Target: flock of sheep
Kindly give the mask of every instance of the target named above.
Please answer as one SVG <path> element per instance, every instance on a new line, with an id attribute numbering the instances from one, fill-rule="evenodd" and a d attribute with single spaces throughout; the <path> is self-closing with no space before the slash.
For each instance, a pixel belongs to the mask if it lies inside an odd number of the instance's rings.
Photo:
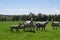
<path id="1" fill-rule="evenodd" d="M 32 21 L 25 21 L 24 23 L 17 25 L 11 25 L 10 27 L 10 31 L 13 31 L 13 29 L 16 29 L 16 32 L 20 31 L 18 30 L 20 29 L 24 29 L 22 30 L 26 31 L 30 29 L 30 31 L 32 31 L 36 29 L 36 30 L 40 30 L 41 27 L 43 31 L 44 30 L 45 32 L 45 28 L 48 22 L 48 20 L 44 22 L 37 21 L 39 22 L 32 23 L 34 22 Z M 56 22 L 52 20 L 51 22 L 52 24 L 53 30 L 55 26 L 57 30 L 57 27 L 59 27 L 59 22 Z"/>

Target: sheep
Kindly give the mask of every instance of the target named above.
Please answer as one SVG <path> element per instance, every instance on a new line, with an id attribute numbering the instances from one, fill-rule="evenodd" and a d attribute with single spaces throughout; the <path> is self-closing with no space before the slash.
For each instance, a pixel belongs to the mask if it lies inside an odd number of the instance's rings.
<path id="1" fill-rule="evenodd" d="M 29 27 L 32 32 L 32 28 L 34 28 L 33 22 L 29 21 L 26 21 L 23 23 L 24 27 L 24 31 L 27 27 L 28 30 Z"/>
<path id="2" fill-rule="evenodd" d="M 59 28 L 59 22 L 53 21 L 53 18 L 52 20 L 52 24 L 53 30 L 55 26 L 56 28 L 56 30 L 58 26 Z"/>
<path id="3" fill-rule="evenodd" d="M 36 29 L 38 30 L 39 28 L 39 31 L 41 27 L 43 31 L 43 28 L 45 32 L 45 29 L 47 22 L 36 22 Z"/>
<path id="4" fill-rule="evenodd" d="M 52 24 L 53 30 L 55 26 L 57 30 L 57 27 L 59 27 L 59 22 L 53 21 Z"/>
<path id="5" fill-rule="evenodd" d="M 26 21 L 22 24 L 18 26 L 19 25 L 15 26 L 17 25 L 12 25 L 10 26 L 10 30 L 13 31 L 13 29 L 17 29 L 15 30 L 18 31 L 18 29 L 22 29 L 25 30 L 26 28 L 30 28 L 32 31 L 33 23 L 33 18 L 31 18 L 31 21 Z"/>
<path id="6" fill-rule="evenodd" d="M 17 25 L 10 25 L 10 31 L 14 32 L 13 31 L 13 29 L 16 29 L 16 32 L 18 32 L 21 24 Z"/>

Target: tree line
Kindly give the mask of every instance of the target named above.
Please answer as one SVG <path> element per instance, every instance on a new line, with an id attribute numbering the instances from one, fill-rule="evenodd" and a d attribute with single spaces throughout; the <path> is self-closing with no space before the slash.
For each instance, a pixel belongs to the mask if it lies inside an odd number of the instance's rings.
<path id="1" fill-rule="evenodd" d="M 0 15 L 0 21 L 26 21 L 31 19 L 32 17 L 34 21 L 44 21 L 49 20 L 50 22 L 52 18 L 54 21 L 60 21 L 60 15 L 47 15 L 40 13 L 37 14 L 39 15 L 36 15 L 33 13 L 31 11 L 29 15 Z"/>

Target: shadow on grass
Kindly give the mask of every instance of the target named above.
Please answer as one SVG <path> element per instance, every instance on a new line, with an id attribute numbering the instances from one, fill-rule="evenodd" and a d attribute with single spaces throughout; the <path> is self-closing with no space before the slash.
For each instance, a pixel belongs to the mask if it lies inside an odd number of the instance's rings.
<path id="1" fill-rule="evenodd" d="M 20 33 L 25 32 L 23 33 L 28 32 L 32 33 L 43 32 L 52 32 L 57 30 L 44 30 L 46 31 L 42 30 L 28 30 L 24 31 L 20 30 L 21 31 L 17 32 L 14 30 L 15 31 L 6 30 L 3 32 L 14 33 Z"/>
<path id="2" fill-rule="evenodd" d="M 52 32 L 54 30 L 38 30 L 35 32 Z"/>
<path id="3" fill-rule="evenodd" d="M 20 32 L 8 32 L 11 33 L 22 33 Z"/>
<path id="4" fill-rule="evenodd" d="M 36 32 L 31 30 L 27 30 L 23 32 L 27 32 L 36 33 Z"/>

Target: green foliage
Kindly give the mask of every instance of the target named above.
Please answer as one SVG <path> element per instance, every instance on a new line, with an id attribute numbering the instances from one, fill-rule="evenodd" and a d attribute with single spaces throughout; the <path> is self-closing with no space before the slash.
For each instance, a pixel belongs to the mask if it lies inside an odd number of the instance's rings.
<path id="1" fill-rule="evenodd" d="M 21 20 L 22 21 L 31 20 L 31 16 L 32 17 L 34 21 L 44 21 L 49 20 L 50 22 L 52 18 L 54 21 L 60 21 L 60 15 L 47 15 L 40 13 L 37 14 L 39 15 L 36 15 L 33 13 L 31 11 L 29 15 L 0 15 L 0 21 L 20 21 Z"/>

